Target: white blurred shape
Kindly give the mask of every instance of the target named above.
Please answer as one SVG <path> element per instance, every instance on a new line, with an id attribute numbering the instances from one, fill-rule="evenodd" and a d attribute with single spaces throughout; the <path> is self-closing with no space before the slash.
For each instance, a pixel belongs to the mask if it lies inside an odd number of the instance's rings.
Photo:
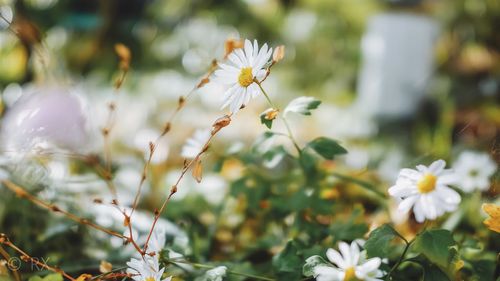
<path id="1" fill-rule="evenodd" d="M 21 96 L 23 91 L 22 87 L 19 84 L 15 83 L 10 83 L 3 91 L 3 101 L 7 107 L 11 107 Z"/>
<path id="2" fill-rule="evenodd" d="M 428 17 L 406 13 L 388 13 L 375 16 L 369 21 L 367 29 L 362 41 L 363 65 L 359 77 L 358 99 L 357 103 L 359 108 L 373 116 L 382 117 L 403 117 L 410 116 L 414 113 L 424 94 L 427 83 L 431 77 L 433 70 L 434 44 L 438 36 L 439 26 L 434 20 Z"/>
<path id="3" fill-rule="evenodd" d="M 62 27 L 58 27 L 58 26 L 51 29 L 47 32 L 47 35 L 45 40 L 48 46 L 52 49 L 56 50 L 61 48 L 66 44 L 68 37 L 68 32 Z"/>
<path id="4" fill-rule="evenodd" d="M 293 10 L 288 16 L 285 21 L 285 25 L 283 31 L 283 35 L 289 40 L 293 42 L 301 42 L 307 40 L 310 36 L 313 29 L 316 23 L 317 19 L 316 15 L 313 12 L 305 10 Z"/>
<path id="5" fill-rule="evenodd" d="M 366 168 L 369 162 L 370 158 L 369 152 L 366 148 L 360 147 L 347 147 L 348 152 L 344 157 L 346 165 L 350 167 L 350 168 L 357 169 L 361 170 Z"/>
<path id="6" fill-rule="evenodd" d="M 134 139 L 135 148 L 144 151 L 144 159 L 146 160 L 149 158 L 150 152 L 149 146 L 151 142 L 154 144 L 160 134 L 160 132 L 156 130 L 152 129 L 143 129 L 137 133 Z M 162 163 L 168 158 L 169 152 L 169 143 L 166 137 L 161 137 L 156 145 L 155 149 L 151 159 L 151 163 L 156 164 Z"/>
<path id="7" fill-rule="evenodd" d="M 1 136 L 3 149 L 8 152 L 19 153 L 23 154 L 52 152 L 55 150 L 68 150 L 72 152 L 84 153 L 90 149 L 90 129 L 83 103 L 82 98 L 62 88 L 52 87 L 54 88 L 40 88 L 37 92 L 27 93 L 17 100 L 7 112 L 2 121 L 2 127 Z"/>

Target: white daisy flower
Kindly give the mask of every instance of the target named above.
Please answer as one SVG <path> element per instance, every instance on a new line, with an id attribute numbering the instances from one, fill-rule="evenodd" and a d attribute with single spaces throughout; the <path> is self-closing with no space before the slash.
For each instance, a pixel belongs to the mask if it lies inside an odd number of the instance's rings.
<path id="1" fill-rule="evenodd" d="M 478 190 L 485 191 L 489 189 L 490 185 L 490 177 L 497 171 L 497 165 L 487 153 L 483 153 L 468 151 L 464 151 L 459 156 L 457 160 L 454 164 L 454 169 L 459 179 L 457 186 L 465 192 L 471 192 L 477 189 Z"/>
<path id="2" fill-rule="evenodd" d="M 461 196 L 447 185 L 456 183 L 456 175 L 449 169 L 445 169 L 446 163 L 444 160 L 437 160 L 428 167 L 423 165 L 419 165 L 415 169 L 402 169 L 394 186 L 390 187 L 388 191 L 390 195 L 397 198 L 400 202 L 398 208 L 400 212 L 405 213 L 412 209 L 417 222 L 421 223 L 427 219 L 433 220 L 447 212 L 451 212 L 456 210 L 461 200 Z"/>
<path id="3" fill-rule="evenodd" d="M 383 260 L 377 257 L 368 259 L 366 257 L 366 251 L 360 251 L 357 241 L 353 241 L 350 245 L 344 242 L 339 242 L 339 252 L 333 249 L 328 249 L 326 253 L 327 257 L 335 266 L 319 265 L 314 268 L 314 276 L 317 281 L 347 281 L 352 280 L 382 281 L 381 277 L 385 274 L 379 268 Z"/>
<path id="4" fill-rule="evenodd" d="M 146 255 L 139 259 L 132 258 L 129 262 L 126 263 L 128 267 L 126 272 L 131 275 L 132 279 L 136 281 L 170 281 L 172 277 L 168 277 L 162 280 L 163 273 L 165 268 L 159 269 L 159 260 L 158 255 L 152 256 Z"/>
<path id="5" fill-rule="evenodd" d="M 182 148 L 181 155 L 186 158 L 191 159 L 195 158 L 199 153 L 203 150 L 204 146 L 209 139 L 211 135 L 211 130 L 209 129 L 198 129 L 200 130 L 196 130 L 193 136 L 187 140 L 185 144 Z"/>
<path id="6" fill-rule="evenodd" d="M 255 39 L 253 45 L 249 40 L 245 40 L 244 49 L 236 49 L 228 56 L 229 64 L 220 64 L 220 69 L 215 72 L 215 81 L 230 87 L 224 94 L 223 100 L 225 101 L 222 108 L 229 106 L 231 113 L 236 114 L 242 106 L 246 105 L 251 99 L 256 97 L 260 91 L 259 87 L 254 81 L 255 79 L 260 80 L 264 78 L 266 73 L 265 66 L 269 61 L 272 53 L 272 48 L 268 48 L 266 43 L 259 50 L 257 41 Z"/>

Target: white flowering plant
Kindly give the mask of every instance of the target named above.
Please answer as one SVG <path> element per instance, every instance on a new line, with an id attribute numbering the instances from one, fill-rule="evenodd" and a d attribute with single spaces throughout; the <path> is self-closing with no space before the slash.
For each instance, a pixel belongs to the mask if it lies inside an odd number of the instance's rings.
<path id="1" fill-rule="evenodd" d="M 377 120 L 354 102 L 349 106 L 342 106 L 355 95 L 330 92 L 350 92 L 353 71 L 352 36 L 346 26 L 355 25 L 366 8 L 327 1 L 310 4 L 315 14 L 300 8 L 282 13 L 283 27 L 268 33 L 260 31 L 252 39 L 244 23 L 238 29 L 190 12 L 211 4 L 186 4 L 182 1 L 122 4 L 155 18 L 141 22 L 133 26 L 127 44 L 106 41 L 122 32 L 129 23 L 127 17 L 117 19 L 113 14 L 128 15 L 115 3 L 102 4 L 106 19 L 100 32 L 78 30 L 102 22 L 90 15 L 67 19 L 71 27 L 52 28 L 42 35 L 27 16 L 32 9 L 54 13 L 62 8 L 55 1 L 0 2 L 0 47 L 0 78 L 1 99 L 0 158 L 0 281 L 124 280 L 145 281 L 178 281 L 263 280 L 267 281 L 494 280 L 498 275 L 500 216 L 498 197 L 496 142 L 487 141 L 498 137 L 498 107 L 476 108 L 470 113 L 457 110 L 448 95 L 459 82 L 439 77 L 434 101 L 415 115 L 413 120 Z M 244 1 L 250 8 L 216 5 L 213 12 L 266 30 L 269 23 L 247 16 L 263 7 L 272 10 L 276 7 L 264 1 Z M 493 55 L 469 48 L 454 65 L 471 64 L 483 73 Z M 355 7 L 331 32 L 322 29 L 332 24 L 328 8 Z M 327 35 L 346 40 L 341 44 L 326 42 Z M 482 87 L 491 92 L 494 87 L 483 81 Z M 81 31 L 97 41 L 88 41 Z M 24 79 L 16 78 L 24 69 Z M 462 120 L 468 113 L 474 117 Z"/>

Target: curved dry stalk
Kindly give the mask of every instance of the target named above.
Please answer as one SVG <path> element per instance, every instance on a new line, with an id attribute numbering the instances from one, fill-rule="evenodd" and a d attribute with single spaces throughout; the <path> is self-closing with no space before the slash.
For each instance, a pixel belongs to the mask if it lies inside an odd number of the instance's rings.
<path id="1" fill-rule="evenodd" d="M 103 177 L 113 197 L 113 201 L 115 201 L 117 206 L 119 203 L 116 188 L 112 180 L 111 165 L 112 161 L 111 156 L 110 141 L 109 136 L 112 129 L 114 125 L 115 120 L 116 108 L 116 101 L 114 100 L 108 104 L 108 113 L 107 120 L 104 127 L 101 131 L 103 136 L 104 144 L 104 157 L 105 165 L 104 170 Z M 125 45 L 121 44 L 115 44 L 115 51 L 118 55 L 120 64 L 119 63 L 120 74 L 118 78 L 114 84 L 114 96 L 118 96 L 120 89 L 124 82 L 129 70 L 131 56 L 130 51 Z"/>
<path id="2" fill-rule="evenodd" d="M 22 187 L 8 180 L 3 180 L 2 184 L 15 193 L 18 197 L 27 199 L 36 205 L 40 207 L 53 212 L 62 214 L 69 219 L 74 221 L 80 224 L 86 225 L 95 229 L 113 236 L 118 237 L 124 239 L 129 239 L 124 235 L 99 225 L 92 222 L 88 219 L 80 217 L 58 207 L 58 206 L 46 202 L 29 193 Z"/>
<path id="3" fill-rule="evenodd" d="M 147 252 L 147 247 L 157 222 L 163 212 L 168 204 L 171 198 L 177 191 L 178 186 L 181 181 L 189 169 L 192 165 L 198 162 L 203 153 L 205 153 L 212 140 L 217 133 L 223 128 L 229 125 L 231 121 L 232 114 L 229 114 L 219 118 L 213 123 L 212 128 L 211 134 L 209 138 L 205 143 L 203 147 L 199 153 L 190 161 L 185 163 L 181 173 L 175 183 L 171 188 L 168 197 L 164 201 L 159 209 L 155 211 L 155 216 L 147 238 L 143 248 L 143 253 Z"/>
<path id="4" fill-rule="evenodd" d="M 213 59 L 208 71 L 191 90 L 185 97 L 181 96 L 179 97 L 177 107 L 167 120 L 163 129 L 161 133 L 154 142 L 149 142 L 149 156 L 143 167 L 141 178 L 138 188 L 137 192 L 134 199 L 131 212 L 129 216 L 130 217 L 136 209 L 139 200 L 143 185 L 147 177 L 147 172 L 152 159 L 154 153 L 162 137 L 164 137 L 171 129 L 173 121 L 180 111 L 184 108 L 187 101 L 194 92 L 202 87 L 209 82 L 209 78 L 217 68 L 217 60 Z"/>
<path id="5" fill-rule="evenodd" d="M 62 269 L 50 266 L 44 262 L 40 262 L 39 260 L 32 257 L 12 243 L 6 235 L 2 233 L 0 233 L 0 244 L 4 245 L 11 248 L 12 249 L 17 252 L 21 255 L 21 260 L 25 261 L 26 262 L 30 262 L 53 272 L 58 273 L 62 275 L 66 278 L 72 281 L 75 281 L 76 279 L 72 277 L 62 270 Z"/>

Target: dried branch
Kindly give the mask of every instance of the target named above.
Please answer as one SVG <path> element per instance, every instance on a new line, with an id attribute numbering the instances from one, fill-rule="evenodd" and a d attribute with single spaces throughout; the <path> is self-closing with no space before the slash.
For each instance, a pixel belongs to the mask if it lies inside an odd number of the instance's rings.
<path id="1" fill-rule="evenodd" d="M 189 161 L 185 163 L 181 173 L 175 183 L 171 188 L 169 195 L 164 201 L 161 206 L 160 209 L 155 211 L 155 216 L 143 249 L 144 254 L 147 250 L 148 244 L 158 220 L 168 204 L 172 196 L 177 192 L 178 186 L 186 173 L 192 165 L 198 162 L 203 153 L 205 153 L 212 140 L 217 133 L 223 128 L 229 125 L 231 121 L 231 114 L 219 118 L 213 123 L 212 128 L 211 134 L 209 138 L 205 143 L 203 147 L 196 157 Z"/>
<path id="2" fill-rule="evenodd" d="M 117 232 L 96 224 L 85 218 L 82 218 L 62 209 L 55 205 L 46 202 L 29 193 L 22 187 L 8 180 L 5 180 L 1 182 L 9 189 L 15 193 L 18 197 L 26 199 L 30 201 L 36 205 L 40 207 L 53 212 L 62 214 L 69 219 L 74 221 L 80 224 L 86 225 L 100 231 L 108 234 L 114 236 L 124 239 L 129 239 L 125 236 Z"/>
<path id="3" fill-rule="evenodd" d="M 7 267 L 11 272 L 13 276 L 16 281 L 20 281 L 22 280 L 20 275 L 17 269 L 11 267 L 7 265 Z M 2 255 L 7 262 L 11 259 L 10 255 L 0 246 L 0 255 Z"/>
<path id="4" fill-rule="evenodd" d="M 50 266 L 43 262 L 40 262 L 39 260 L 32 257 L 12 243 L 6 235 L 2 233 L 0 233 L 0 244 L 7 246 L 19 253 L 21 255 L 21 259 L 26 262 L 30 262 L 53 272 L 58 273 L 62 275 L 66 278 L 72 281 L 73 281 L 77 280 L 75 279 L 62 270 L 62 269 Z"/>

